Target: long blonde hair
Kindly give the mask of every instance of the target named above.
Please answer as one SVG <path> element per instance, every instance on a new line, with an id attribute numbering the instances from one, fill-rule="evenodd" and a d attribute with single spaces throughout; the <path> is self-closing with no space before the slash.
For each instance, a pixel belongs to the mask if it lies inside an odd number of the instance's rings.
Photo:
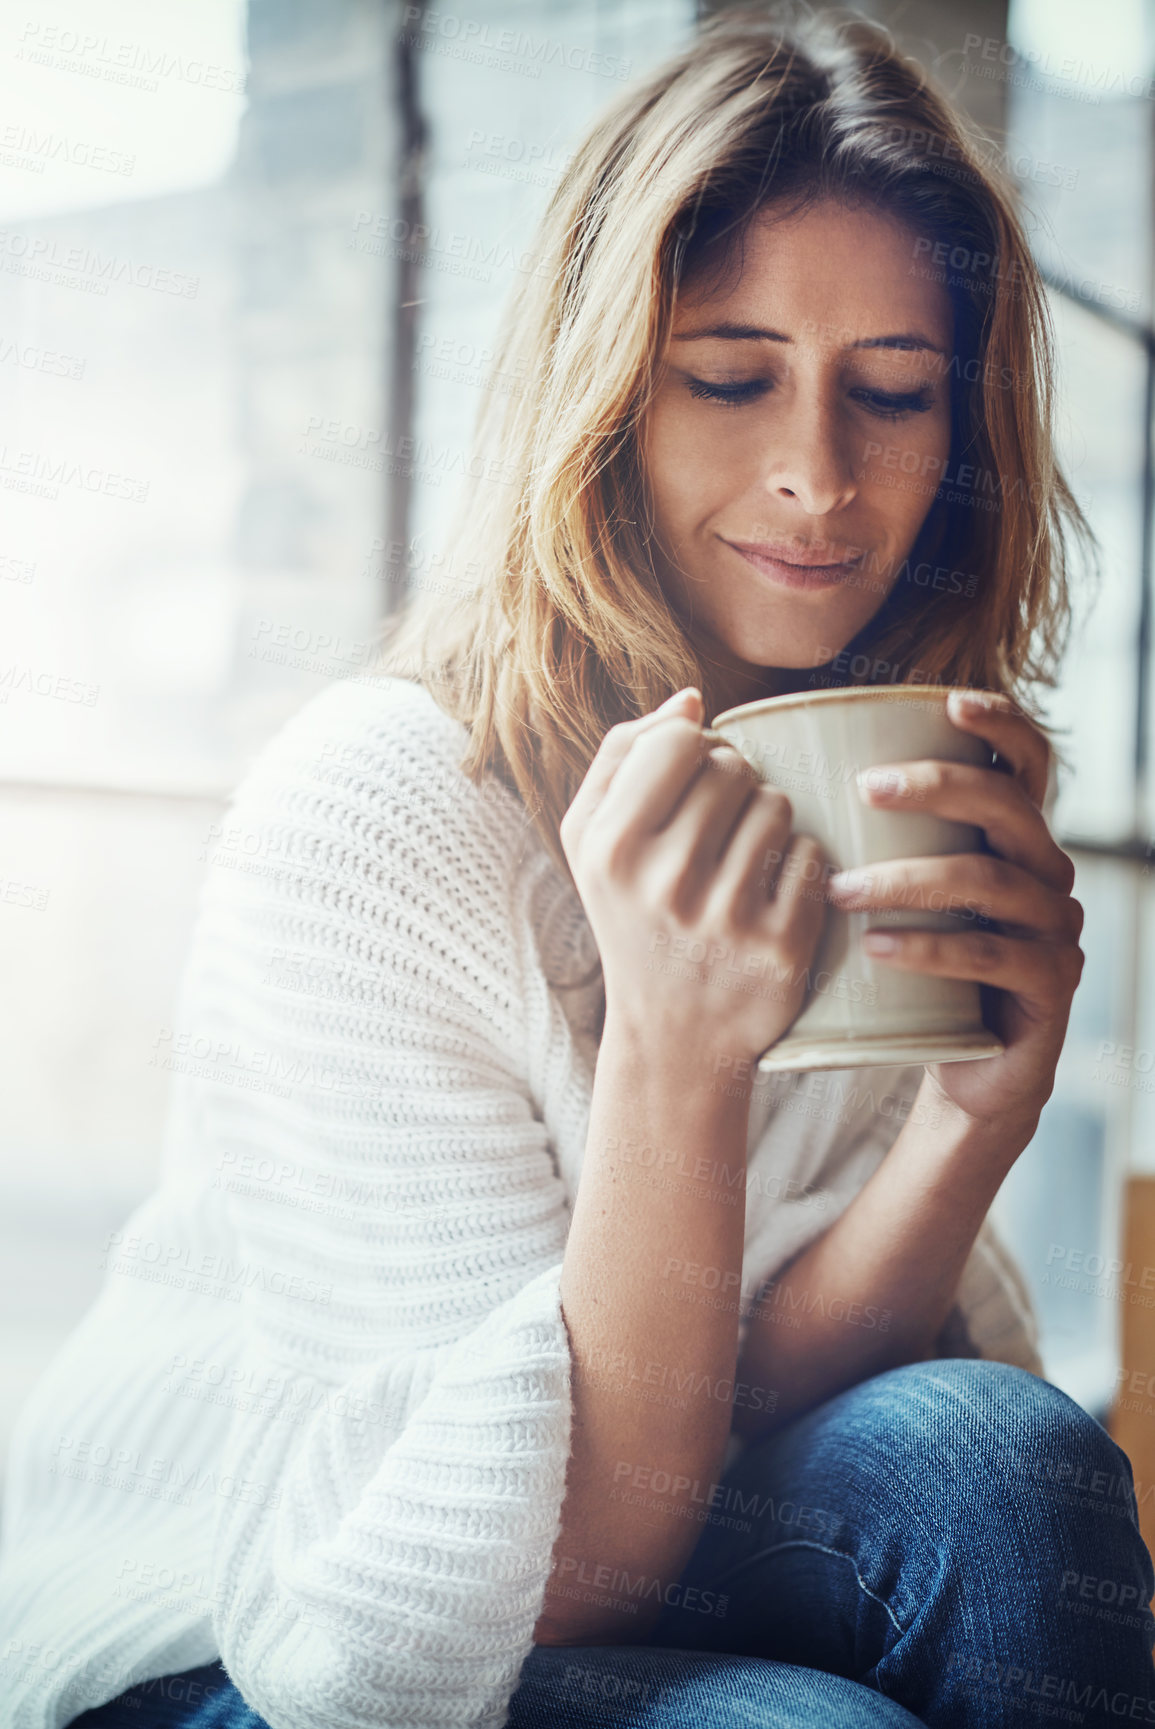
<path id="1" fill-rule="evenodd" d="M 541 221 L 535 257 L 508 306 L 478 422 L 472 472 L 448 545 L 450 568 L 470 564 L 482 574 L 452 611 L 440 592 L 418 593 L 385 627 L 379 671 L 418 679 L 471 734 L 461 766 L 475 781 L 491 770 L 520 795 L 555 862 L 569 875 L 557 828 L 609 726 L 651 710 L 679 687 L 698 685 L 709 720 L 724 700 L 657 578 L 635 431 L 655 385 L 679 286 L 719 239 L 727 257 L 752 215 L 769 201 L 798 207 L 824 196 L 893 213 L 926 242 L 919 255 L 942 259 L 956 324 L 950 485 L 939 485 L 910 560 L 912 571 L 941 556 L 974 579 L 974 595 L 928 591 L 900 578 L 870 624 L 832 665 L 857 669 L 823 683 L 964 683 L 1008 693 L 1032 713 L 1031 683 L 1053 684 L 1070 622 L 1066 536 L 1088 531 L 1052 453 L 1051 338 L 1046 301 L 1008 182 L 989 162 L 989 151 L 916 65 L 898 53 L 885 32 L 860 18 L 767 18 L 736 11 L 714 16 L 690 45 L 623 94 L 584 137 Z"/>

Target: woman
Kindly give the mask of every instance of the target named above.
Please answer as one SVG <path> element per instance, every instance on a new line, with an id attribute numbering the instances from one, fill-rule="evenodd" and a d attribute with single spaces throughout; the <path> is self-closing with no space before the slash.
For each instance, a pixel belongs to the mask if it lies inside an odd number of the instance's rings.
<path id="1" fill-rule="evenodd" d="M 1051 674 L 1065 617 L 1063 533 L 1081 526 L 1048 444 L 1049 369 L 1040 286 L 1009 200 L 940 96 L 865 23 L 778 29 L 735 15 L 622 98 L 579 149 L 543 223 L 541 263 L 513 306 L 480 441 L 512 484 L 478 483 L 457 542 L 485 574 L 452 623 L 420 607 L 391 642 L 387 677 L 346 682 L 309 703 L 258 758 L 219 837 L 179 1013 L 163 1047 L 176 1076 L 161 1188 L 117 1236 L 103 1295 L 29 1401 L 14 1447 L 1 1575 L 10 1724 L 359 1725 L 994 1725 L 1020 1720 L 1046 1699 L 1088 1723 L 1155 1714 L 1148 1603 L 1155 1581 L 1136 1526 L 1130 1465 L 1098 1424 L 1042 1378 L 1028 1300 L 985 1215 L 1049 1096 L 1082 959 L 1072 869 L 1043 818 L 1050 749 L 1023 709 L 1032 683 Z M 829 899 L 882 911 L 923 890 L 977 896 L 989 917 L 972 933 L 909 933 L 872 945 L 882 964 L 979 981 L 1006 1052 L 995 1059 L 753 1086 L 754 1060 L 797 1015 L 824 902 L 801 888 L 821 862 L 782 799 L 701 732 L 708 716 L 747 698 L 832 682 L 870 677 L 957 685 L 950 716 L 997 752 L 998 770 L 910 762 L 862 794 L 979 824 L 989 852 L 878 869 L 868 887 L 831 877 Z M 789 981 L 776 999 L 652 961 L 671 932 L 755 956 Z M 1112 1579 L 1137 1612 L 1108 1620 L 1076 1612 L 1083 1579 Z M 932 264 L 941 247 L 970 261 L 956 282 Z"/>

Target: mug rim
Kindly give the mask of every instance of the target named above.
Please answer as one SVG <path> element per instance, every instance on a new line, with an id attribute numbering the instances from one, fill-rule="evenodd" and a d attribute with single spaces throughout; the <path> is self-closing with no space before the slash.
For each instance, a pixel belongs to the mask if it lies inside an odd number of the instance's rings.
<path id="1" fill-rule="evenodd" d="M 809 692 L 786 693 L 729 708 L 715 717 L 710 724 L 715 727 L 738 718 L 752 717 L 762 712 L 833 701 L 860 701 L 870 697 L 890 698 L 899 694 L 906 695 L 934 696 L 945 702 L 951 691 L 959 687 L 952 684 L 942 685 L 912 684 L 837 687 Z"/>

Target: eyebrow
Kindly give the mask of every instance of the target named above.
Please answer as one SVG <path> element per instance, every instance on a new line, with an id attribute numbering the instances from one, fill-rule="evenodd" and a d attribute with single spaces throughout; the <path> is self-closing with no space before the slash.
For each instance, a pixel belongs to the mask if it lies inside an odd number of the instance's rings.
<path id="1" fill-rule="evenodd" d="M 675 333 L 672 341 L 691 341 L 713 338 L 725 340 L 744 341 L 757 339 L 789 344 L 795 340 L 781 332 L 752 325 L 725 322 Z M 847 346 L 856 349 L 879 349 L 920 350 L 943 354 L 947 352 L 918 331 L 862 339 Z"/>

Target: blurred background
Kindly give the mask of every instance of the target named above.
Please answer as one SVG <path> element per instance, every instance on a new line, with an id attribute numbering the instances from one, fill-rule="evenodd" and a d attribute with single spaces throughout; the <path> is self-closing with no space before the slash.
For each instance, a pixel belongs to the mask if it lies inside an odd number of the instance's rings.
<path id="1" fill-rule="evenodd" d="M 211 865 L 244 868 L 219 829 L 226 796 L 264 740 L 327 680 L 371 675 L 374 627 L 416 585 L 434 585 L 450 605 L 459 583 L 438 542 L 463 472 L 500 306 L 531 257 L 535 221 L 586 122 L 628 81 L 691 37 L 709 8 L 692 0 L 460 0 L 451 11 L 408 0 L 12 0 L 0 23 L 0 1046 L 0 1451 L 23 1393 L 100 1286 L 105 1238 L 154 1184 L 167 1087 L 162 1049 L 201 882 Z M 1155 1400 L 1136 1389 L 1155 1368 L 1155 881 L 1152 872 L 1152 543 L 1155 340 L 1151 300 L 1155 8 L 1130 0 L 884 0 L 861 7 L 944 82 L 1018 181 L 1059 338 L 1062 455 L 1103 550 L 1101 586 L 1079 576 L 1079 623 L 1050 718 L 1071 729 L 1056 831 L 1077 862 L 1088 959 L 1053 1100 L 995 1204 L 1041 1314 L 1047 1375 L 1119 1432 L 1144 1483 Z"/>

